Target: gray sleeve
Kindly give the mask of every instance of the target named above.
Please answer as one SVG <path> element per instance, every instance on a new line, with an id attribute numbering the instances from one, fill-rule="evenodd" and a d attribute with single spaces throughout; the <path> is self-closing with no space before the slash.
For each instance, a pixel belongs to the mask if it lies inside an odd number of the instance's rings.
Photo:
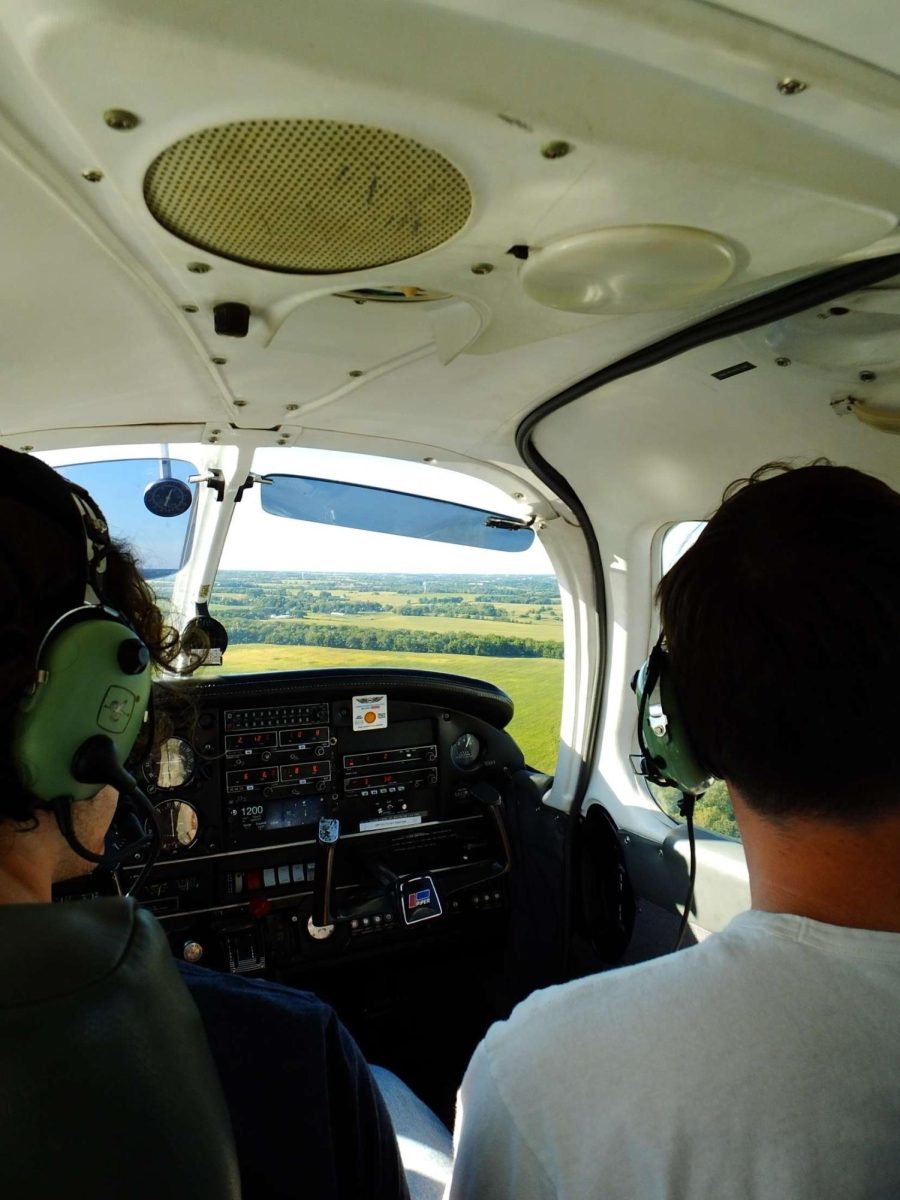
<path id="1" fill-rule="evenodd" d="M 454 1143 L 455 1151 L 452 1175 L 443 1200 L 557 1200 L 557 1191 L 548 1178 L 534 1152 L 522 1135 L 493 1075 L 489 1054 L 483 1041 L 476 1051 L 466 1073 L 458 1096 Z"/>

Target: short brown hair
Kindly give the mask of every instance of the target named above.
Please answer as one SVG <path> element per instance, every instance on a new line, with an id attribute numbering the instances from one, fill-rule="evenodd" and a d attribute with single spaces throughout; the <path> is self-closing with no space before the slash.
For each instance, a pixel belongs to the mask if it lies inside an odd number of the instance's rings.
<path id="1" fill-rule="evenodd" d="M 753 808 L 771 817 L 807 815 L 853 820 L 882 813 L 900 802 L 896 765 L 886 755 L 900 674 L 900 495 L 884 483 L 856 470 L 819 460 L 803 468 L 775 462 L 734 483 L 696 542 L 662 579 L 657 592 L 674 684 L 695 749 L 707 769 L 737 786 Z"/>

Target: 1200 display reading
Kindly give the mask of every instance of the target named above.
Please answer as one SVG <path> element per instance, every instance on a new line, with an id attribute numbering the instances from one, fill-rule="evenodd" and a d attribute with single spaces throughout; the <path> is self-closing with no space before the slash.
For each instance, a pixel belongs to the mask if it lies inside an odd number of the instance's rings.
<path id="1" fill-rule="evenodd" d="M 324 812 L 324 801 L 318 797 L 288 797 L 283 799 L 260 802 L 243 802 L 235 806 L 231 811 L 232 818 L 245 831 L 267 832 L 284 829 L 289 829 L 316 824 Z"/>

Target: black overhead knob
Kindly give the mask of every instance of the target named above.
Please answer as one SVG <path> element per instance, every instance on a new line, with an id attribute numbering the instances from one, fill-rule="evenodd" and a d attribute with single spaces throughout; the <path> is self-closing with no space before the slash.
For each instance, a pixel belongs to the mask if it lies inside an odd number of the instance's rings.
<path id="1" fill-rule="evenodd" d="M 150 662 L 150 654 L 148 648 L 137 638 L 133 637 L 123 640 L 119 645 L 117 655 L 118 664 L 123 673 L 127 675 L 137 675 L 143 673 L 147 668 Z"/>

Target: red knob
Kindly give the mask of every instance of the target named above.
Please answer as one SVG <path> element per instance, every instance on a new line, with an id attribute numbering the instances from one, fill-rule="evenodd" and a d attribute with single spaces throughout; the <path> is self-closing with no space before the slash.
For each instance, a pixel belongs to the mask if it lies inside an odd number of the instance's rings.
<path id="1" fill-rule="evenodd" d="M 258 896 L 251 899 L 248 906 L 251 914 L 255 919 L 261 919 L 267 915 L 271 908 L 271 903 L 269 899 L 264 896 Z"/>

